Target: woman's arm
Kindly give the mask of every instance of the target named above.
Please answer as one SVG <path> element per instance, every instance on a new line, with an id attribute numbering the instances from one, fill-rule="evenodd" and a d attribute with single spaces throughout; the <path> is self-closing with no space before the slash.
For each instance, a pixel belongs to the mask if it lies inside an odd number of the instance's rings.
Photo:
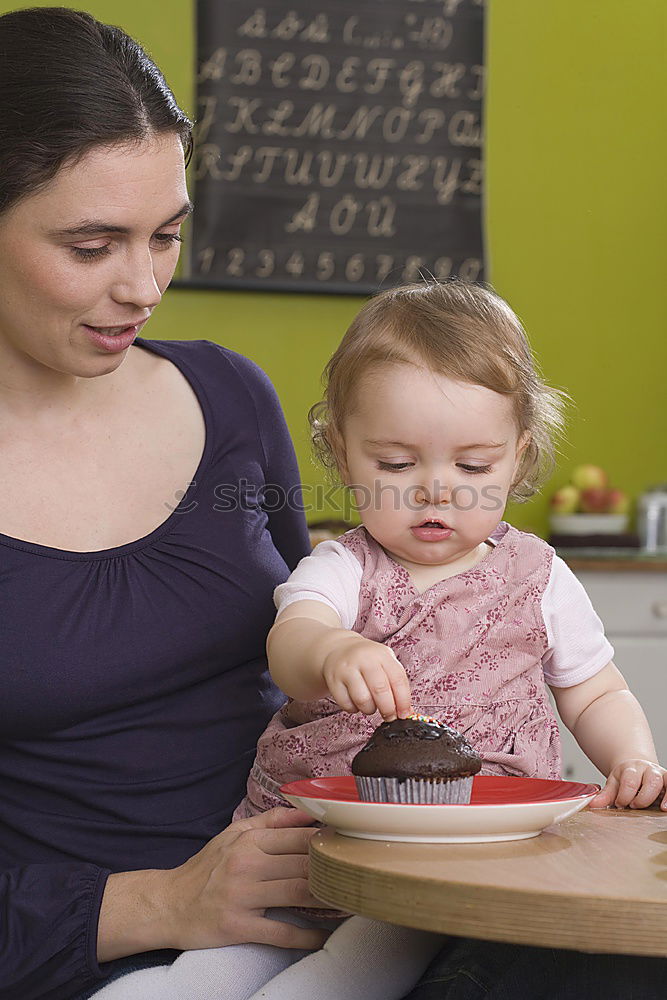
<path id="1" fill-rule="evenodd" d="M 268 520 L 268 527 L 276 547 L 290 570 L 294 569 L 301 558 L 309 553 L 311 548 L 305 518 L 299 471 L 293 445 L 276 391 L 266 373 L 249 359 L 235 355 L 233 359 L 234 366 L 246 385 L 255 415 L 263 459 L 265 508 Z"/>
<path id="2" fill-rule="evenodd" d="M 207 948 L 247 942 L 266 943 L 285 948 L 311 949 L 320 948 L 327 934 L 264 918 L 266 908 L 320 905 L 308 889 L 308 844 L 315 829 L 309 826 L 313 819 L 293 809 L 276 808 L 261 815 L 233 823 L 181 866 L 170 870 L 151 870 L 121 873 L 109 876 L 100 911 L 97 939 L 97 959 L 103 962 L 144 951 L 166 948 L 183 950 Z"/>
<path id="3" fill-rule="evenodd" d="M 31 864 L 5 870 L 0 873 L 0 1000 L 39 1000 L 45 996 L 63 996 L 77 993 L 94 984 L 100 975 L 95 955 L 95 930 L 98 911 L 108 871 L 92 864 L 72 862 L 49 864 Z"/>
<path id="4" fill-rule="evenodd" d="M 591 803 L 595 808 L 612 804 L 642 808 L 652 804 L 667 786 L 667 772 L 659 765 L 649 725 L 641 706 L 628 688 L 624 678 L 613 662 L 609 662 L 603 669 L 584 682 L 565 688 L 551 688 L 561 718 L 588 757 L 608 779 L 605 788 Z M 667 809 L 667 795 L 662 802 L 662 807 Z"/>
<path id="5" fill-rule="evenodd" d="M 308 891 L 308 844 L 314 831 L 311 818 L 293 809 L 277 808 L 257 817 L 236 822 L 206 844 L 202 850 L 176 869 L 136 871 L 114 874 L 89 863 L 35 864 L 0 872 L 0 1000 L 40 1000 L 47 996 L 70 996 L 105 981 L 98 963 L 149 950 L 165 948 L 196 949 L 243 942 L 267 943 L 286 948 L 314 949 L 322 946 L 327 934 L 264 918 L 265 908 L 320 905 Z"/>

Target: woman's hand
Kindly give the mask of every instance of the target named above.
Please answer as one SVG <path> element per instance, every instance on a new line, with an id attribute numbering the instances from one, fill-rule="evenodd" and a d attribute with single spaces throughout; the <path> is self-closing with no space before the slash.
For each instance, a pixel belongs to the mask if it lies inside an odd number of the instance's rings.
<path id="1" fill-rule="evenodd" d="M 661 796 L 660 808 L 667 810 L 667 770 L 653 761 L 641 759 L 623 760 L 613 768 L 608 775 L 606 785 L 590 803 L 591 808 L 602 808 L 613 804 L 618 807 L 645 808 L 652 805 Z"/>
<path id="2" fill-rule="evenodd" d="M 314 830 L 312 818 L 297 810 L 279 807 L 258 816 L 234 822 L 205 845 L 199 852 L 175 869 L 121 873 L 109 877 L 100 915 L 98 938 L 98 961 L 102 962 L 147 950 L 166 948 L 189 950 L 249 942 L 270 944 L 285 948 L 318 949 L 329 934 L 265 918 L 264 912 L 267 908 L 297 906 L 323 906 L 310 893 L 308 886 L 308 845 Z"/>
<path id="3" fill-rule="evenodd" d="M 389 646 L 359 636 L 354 638 L 347 635 L 325 656 L 322 666 L 322 676 L 332 697 L 344 711 L 352 713 L 360 711 L 370 716 L 378 710 L 386 721 L 409 715 L 411 704 L 410 684 L 404 669 Z"/>

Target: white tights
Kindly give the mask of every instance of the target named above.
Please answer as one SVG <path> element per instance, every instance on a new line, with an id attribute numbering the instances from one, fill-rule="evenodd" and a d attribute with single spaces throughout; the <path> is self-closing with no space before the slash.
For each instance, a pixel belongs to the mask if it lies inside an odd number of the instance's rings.
<path id="1" fill-rule="evenodd" d="M 320 950 L 310 952 L 279 948 L 269 945 L 247 944 L 184 952 L 171 965 L 154 967 L 129 973 L 95 993 L 93 1000 L 244 1000 L 357 1000 L 400 1000 L 411 988 L 442 945 L 442 936 L 354 916 L 339 925 Z M 266 916 L 304 926 L 321 926 L 288 911 L 272 910 Z"/>

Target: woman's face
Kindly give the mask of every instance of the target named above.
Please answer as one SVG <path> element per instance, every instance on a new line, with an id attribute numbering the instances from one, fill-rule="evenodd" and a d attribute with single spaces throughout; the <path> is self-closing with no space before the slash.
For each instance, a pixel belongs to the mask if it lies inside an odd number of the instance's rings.
<path id="1" fill-rule="evenodd" d="M 4 370 L 47 369 L 69 375 L 91 377 L 112 372 L 120 365 L 130 345 L 158 302 L 174 273 L 179 251 L 178 231 L 190 209 L 186 186 L 182 145 L 175 134 L 165 133 L 137 143 L 95 148 L 74 165 L 64 166 L 44 189 L 23 199 L 0 217 L 0 357 Z"/>

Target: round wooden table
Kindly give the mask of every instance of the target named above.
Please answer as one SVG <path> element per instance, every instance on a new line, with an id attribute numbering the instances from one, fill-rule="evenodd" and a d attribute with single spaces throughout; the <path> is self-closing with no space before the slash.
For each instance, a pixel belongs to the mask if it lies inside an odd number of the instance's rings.
<path id="1" fill-rule="evenodd" d="M 458 936 L 594 952 L 667 956 L 667 816 L 656 808 L 645 810 L 586 810 L 528 840 L 477 844 L 414 844 L 354 839 L 325 828 L 311 839 L 310 883 L 313 894 L 327 904 L 341 909 L 409 926 Z"/>

